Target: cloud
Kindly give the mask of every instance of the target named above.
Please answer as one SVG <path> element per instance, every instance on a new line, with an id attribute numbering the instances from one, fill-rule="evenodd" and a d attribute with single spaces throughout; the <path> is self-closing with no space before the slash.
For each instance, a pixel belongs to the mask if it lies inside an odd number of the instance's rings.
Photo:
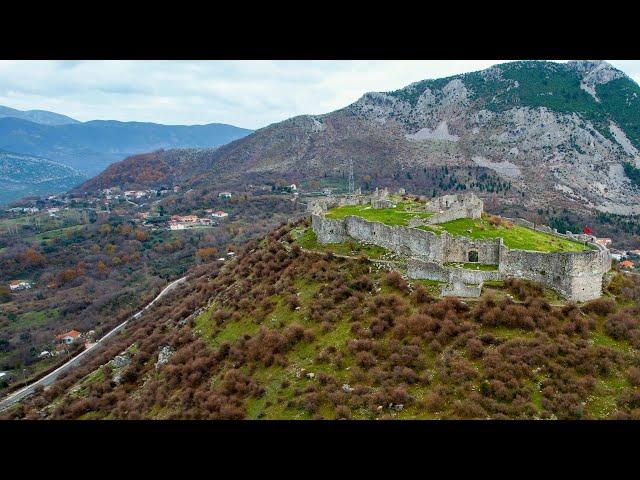
<path id="1" fill-rule="evenodd" d="M 228 123 L 249 128 L 258 128 L 299 114 L 321 114 L 344 107 L 369 91 L 391 91 L 426 78 L 438 78 L 486 68 L 501 61 L 483 60 L 463 61 L 359 61 L 0 61 L 0 104 L 20 109 L 42 109 L 55 111 L 81 120 L 104 119 L 147 121 L 170 124 L 198 124 L 215 122 Z M 640 61 L 611 61 L 615 65 L 636 80 L 640 80 Z"/>

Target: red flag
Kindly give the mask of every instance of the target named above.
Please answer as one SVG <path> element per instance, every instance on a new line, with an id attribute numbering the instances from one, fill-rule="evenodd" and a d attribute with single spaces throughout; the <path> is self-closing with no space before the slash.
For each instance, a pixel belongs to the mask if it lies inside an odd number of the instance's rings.
<path id="1" fill-rule="evenodd" d="M 586 225 L 585 226 L 583 230 L 584 235 L 585 234 L 592 235 L 593 233 L 592 229 Z"/>

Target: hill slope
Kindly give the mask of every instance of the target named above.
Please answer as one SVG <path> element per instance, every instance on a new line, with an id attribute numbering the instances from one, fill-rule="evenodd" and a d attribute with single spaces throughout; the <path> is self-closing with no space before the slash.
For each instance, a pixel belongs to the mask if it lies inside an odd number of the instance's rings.
<path id="1" fill-rule="evenodd" d="M 22 154 L 0 151 L 0 205 L 26 196 L 51 194 L 68 190 L 76 186 L 86 179 L 86 176 L 77 170 L 67 166 L 41 158 Z"/>
<path id="2" fill-rule="evenodd" d="M 215 147 L 250 134 L 250 130 L 223 124 L 216 124 L 185 126 L 177 126 L 137 122 L 99 121 L 58 125 L 45 125 L 15 118 L 0 118 L 0 148 L 12 151 L 44 157 L 75 168 L 88 175 L 96 175 L 111 163 L 133 154 L 147 152 L 164 148 L 195 147 Z"/>
<path id="3" fill-rule="evenodd" d="M 263 128 L 244 138 L 226 145 L 210 154 L 208 180 L 246 176 L 275 175 L 292 179 L 333 178 L 346 184 L 347 160 L 353 158 L 356 180 L 360 185 L 404 186 L 413 191 L 428 190 L 442 167 L 462 172 L 452 185 L 469 188 L 483 175 L 494 174 L 512 185 L 510 203 L 521 204 L 532 210 L 549 204 L 628 215 L 640 213 L 640 187 L 625 174 L 625 165 L 640 167 L 640 88 L 634 81 L 604 62 L 571 62 L 564 64 L 537 61 L 506 63 L 483 71 L 415 83 L 394 92 L 366 94 L 356 102 L 338 111 L 323 115 L 297 117 Z"/>
<path id="4" fill-rule="evenodd" d="M 0 118 L 11 117 L 46 125 L 52 125 L 75 124 L 80 122 L 70 117 L 53 112 L 41 110 L 37 110 L 23 111 L 4 106 L 0 106 Z"/>
<path id="5" fill-rule="evenodd" d="M 515 281 L 490 290 L 477 303 L 431 297 L 428 284 L 407 284 L 399 274 L 380 269 L 366 259 L 350 259 L 303 251 L 290 234 L 291 227 L 282 227 L 261 240 L 248 243 L 236 259 L 222 267 L 202 264 L 173 298 L 166 298 L 133 323 L 107 349 L 48 390 L 5 413 L 6 418 L 235 418 L 295 419 L 328 418 L 639 418 L 638 305 L 640 285 L 619 275 L 608 286 L 611 298 L 582 305 L 554 306 L 538 286 Z"/>

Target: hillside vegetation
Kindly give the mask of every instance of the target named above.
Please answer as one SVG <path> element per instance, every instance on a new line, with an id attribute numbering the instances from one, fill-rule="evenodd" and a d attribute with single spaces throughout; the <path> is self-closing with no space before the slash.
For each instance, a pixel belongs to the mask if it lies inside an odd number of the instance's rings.
<path id="1" fill-rule="evenodd" d="M 126 331 L 91 360 L 47 390 L 5 413 L 6 418 L 190 418 L 249 419 L 500 418 L 640 418 L 640 282 L 615 274 L 604 298 L 581 305 L 550 303 L 542 289 L 534 284 L 514 280 L 487 290 L 478 301 L 465 303 L 455 298 L 435 299 L 421 282 L 408 283 L 399 273 L 376 268 L 367 258 L 349 259 L 303 251 L 290 234 L 291 226 L 283 226 L 261 239 L 248 242 L 235 260 L 222 267 L 204 264 L 196 268 L 188 284 L 127 327 Z M 131 359 L 128 365 L 107 363 L 119 353 Z"/>

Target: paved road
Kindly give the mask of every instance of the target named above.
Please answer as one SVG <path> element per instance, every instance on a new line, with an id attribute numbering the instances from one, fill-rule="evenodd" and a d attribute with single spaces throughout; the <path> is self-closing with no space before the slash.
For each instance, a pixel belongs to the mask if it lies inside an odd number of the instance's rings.
<path id="1" fill-rule="evenodd" d="M 58 378 L 60 374 L 78 365 L 85 355 L 114 335 L 125 327 L 129 320 L 127 320 L 110 331 L 95 343 L 47 375 L 25 387 L 11 394 L 0 402 L 0 412 L 33 393 L 37 386 L 48 386 Z M 131 319 L 136 319 L 140 317 L 144 311 L 152 306 L 157 301 L 181 283 L 185 281 L 187 277 L 183 277 L 166 286 L 155 298 L 140 311 L 133 315 Z"/>

